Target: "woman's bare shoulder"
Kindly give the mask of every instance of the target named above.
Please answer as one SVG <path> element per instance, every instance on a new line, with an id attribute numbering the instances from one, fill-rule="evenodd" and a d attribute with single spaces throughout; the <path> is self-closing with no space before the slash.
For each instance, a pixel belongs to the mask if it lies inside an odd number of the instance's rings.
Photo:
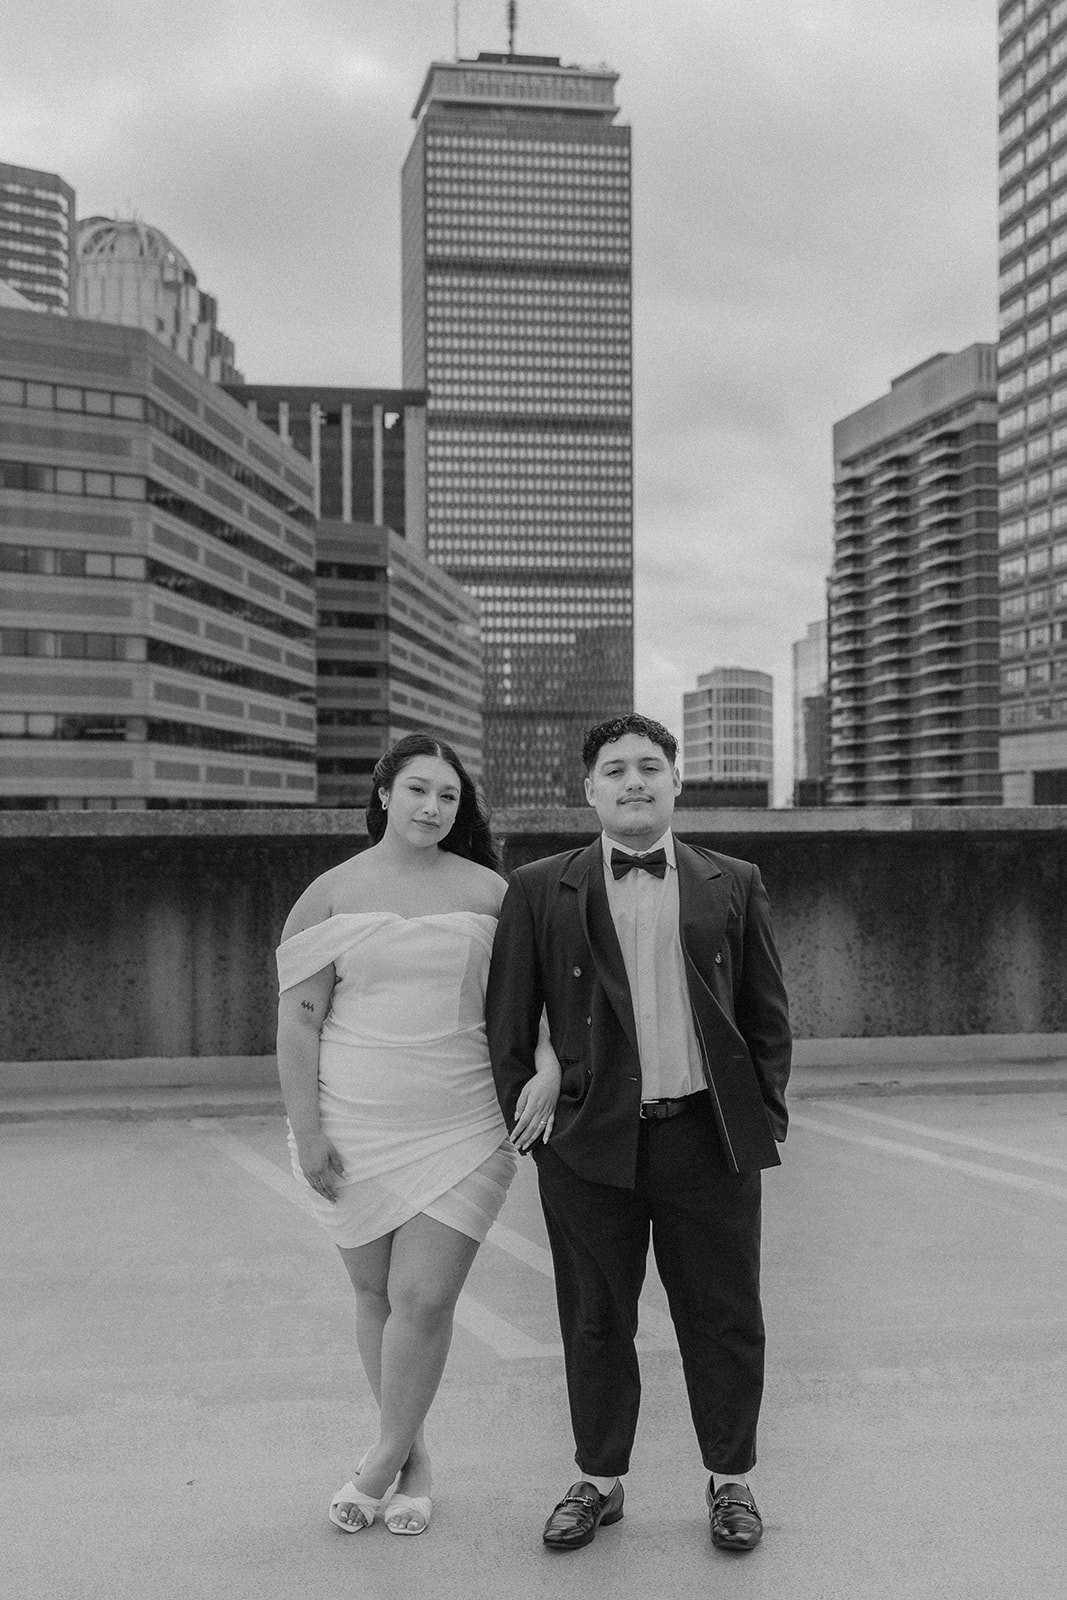
<path id="1" fill-rule="evenodd" d="M 328 919 L 342 903 L 346 909 L 353 909 L 353 901 L 358 900 L 360 880 L 369 876 L 369 864 L 366 859 L 367 852 L 361 852 L 321 874 L 302 892 L 289 913 L 282 934 L 283 939 L 293 935 Z"/>
<path id="2" fill-rule="evenodd" d="M 458 872 L 458 881 L 462 886 L 465 898 L 469 897 L 471 903 L 462 908 L 497 916 L 507 887 L 505 879 L 496 871 L 477 863 L 458 856 L 454 858 Z"/>

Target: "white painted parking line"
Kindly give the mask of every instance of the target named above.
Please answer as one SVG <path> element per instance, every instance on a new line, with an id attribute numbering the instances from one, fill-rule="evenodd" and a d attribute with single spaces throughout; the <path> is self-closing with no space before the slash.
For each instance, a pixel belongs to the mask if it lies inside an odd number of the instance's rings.
<path id="1" fill-rule="evenodd" d="M 957 1146 L 1067 1173 L 1067 1158 L 1024 1150 L 1000 1142 L 940 1129 L 928 1124 L 920 1123 L 848 1104 L 828 1100 L 823 1106 L 824 1110 L 832 1109 L 836 1113 Z"/>
<path id="2" fill-rule="evenodd" d="M 989 1165 L 972 1162 L 917 1145 L 854 1131 L 802 1114 L 791 1113 L 791 1123 L 814 1132 L 896 1156 L 901 1156 L 945 1169 L 952 1170 L 999 1185 L 1067 1202 L 1067 1188 Z"/>

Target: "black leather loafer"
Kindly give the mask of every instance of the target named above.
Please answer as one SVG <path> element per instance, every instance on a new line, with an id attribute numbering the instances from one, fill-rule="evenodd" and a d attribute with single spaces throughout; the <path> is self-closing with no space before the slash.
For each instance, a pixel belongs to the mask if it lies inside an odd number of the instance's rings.
<path id="1" fill-rule="evenodd" d="M 762 1537 L 763 1525 L 753 1497 L 747 1486 L 736 1482 L 723 1482 L 717 1490 L 713 1490 L 713 1480 L 709 1480 L 706 1497 L 709 1512 L 712 1543 L 718 1548 L 736 1551 L 746 1551 L 755 1547 Z"/>
<path id="2" fill-rule="evenodd" d="M 624 1493 L 621 1479 L 606 1496 L 599 1493 L 593 1484 L 583 1480 L 573 1485 L 549 1517 L 543 1532 L 543 1541 L 547 1547 L 557 1550 L 574 1550 L 588 1545 L 595 1537 L 598 1527 L 610 1525 L 622 1519 Z"/>

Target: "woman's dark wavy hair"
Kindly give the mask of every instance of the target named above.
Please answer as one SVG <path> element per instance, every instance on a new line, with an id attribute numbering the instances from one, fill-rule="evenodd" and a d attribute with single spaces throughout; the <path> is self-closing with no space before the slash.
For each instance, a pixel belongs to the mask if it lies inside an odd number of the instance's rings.
<path id="1" fill-rule="evenodd" d="M 372 791 L 366 810 L 367 831 L 374 845 L 380 841 L 386 830 L 386 814 L 381 802 L 380 790 L 390 793 L 395 779 L 414 758 L 421 755 L 435 756 L 446 762 L 456 772 L 460 785 L 460 800 L 453 826 L 438 847 L 499 872 L 502 868 L 501 852 L 491 832 L 489 808 L 457 754 L 450 745 L 425 730 L 402 737 L 379 759 L 372 776 Z"/>

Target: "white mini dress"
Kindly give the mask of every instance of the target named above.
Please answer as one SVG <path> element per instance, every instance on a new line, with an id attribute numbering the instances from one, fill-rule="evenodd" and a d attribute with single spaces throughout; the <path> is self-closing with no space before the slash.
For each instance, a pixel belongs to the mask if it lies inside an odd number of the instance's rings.
<path id="1" fill-rule="evenodd" d="M 340 1153 L 345 1169 L 335 1204 L 313 1191 L 300 1170 L 291 1128 L 289 1138 L 293 1169 L 307 1208 L 337 1245 L 349 1249 L 386 1235 L 417 1214 L 425 1214 L 481 1242 L 502 1204 L 517 1165 L 495 1094 L 484 1023 L 485 987 L 497 919 L 489 914 L 460 911 L 410 918 L 383 912 L 336 914 L 282 942 L 276 953 L 282 992 L 333 963 L 337 979 L 320 1037 L 319 1080 L 321 1127 Z"/>

